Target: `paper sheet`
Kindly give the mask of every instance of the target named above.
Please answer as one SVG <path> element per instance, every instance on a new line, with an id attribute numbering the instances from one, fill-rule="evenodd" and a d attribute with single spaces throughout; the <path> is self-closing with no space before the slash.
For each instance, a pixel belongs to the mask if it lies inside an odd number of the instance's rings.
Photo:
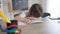
<path id="1" fill-rule="evenodd" d="M 31 24 L 32 23 L 42 23 L 44 21 L 38 20 L 32 20 Z"/>

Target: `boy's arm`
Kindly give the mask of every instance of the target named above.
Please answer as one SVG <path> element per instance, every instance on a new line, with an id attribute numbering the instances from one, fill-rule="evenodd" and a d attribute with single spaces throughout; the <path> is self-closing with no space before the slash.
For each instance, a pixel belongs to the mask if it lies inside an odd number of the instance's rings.
<path id="1" fill-rule="evenodd" d="M 24 22 L 30 22 L 32 21 L 26 18 L 22 18 L 21 16 L 17 16 L 13 18 L 15 19 L 13 20 L 16 20 Z"/>

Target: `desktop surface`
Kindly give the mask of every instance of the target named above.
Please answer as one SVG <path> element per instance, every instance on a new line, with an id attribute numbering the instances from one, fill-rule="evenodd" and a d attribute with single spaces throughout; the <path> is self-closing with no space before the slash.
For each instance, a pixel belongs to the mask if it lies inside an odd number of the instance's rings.
<path id="1" fill-rule="evenodd" d="M 60 20 L 53 20 L 46 18 L 43 19 L 44 22 L 42 23 L 33 24 L 22 27 L 23 31 L 22 29 L 22 34 L 60 34 Z M 0 34 L 6 34 L 8 33 L 1 32 L 0 30 Z M 0 21 L 0 23 L 1 23 L 1 22 Z M 4 25 L 3 24 L 3 26 L 4 26 Z"/>

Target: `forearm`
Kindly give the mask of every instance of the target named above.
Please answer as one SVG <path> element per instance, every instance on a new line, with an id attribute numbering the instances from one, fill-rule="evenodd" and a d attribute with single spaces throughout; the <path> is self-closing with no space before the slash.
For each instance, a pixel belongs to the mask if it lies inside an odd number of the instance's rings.
<path id="1" fill-rule="evenodd" d="M 18 16 L 14 17 L 14 20 L 23 21 L 25 21 L 25 18 L 19 17 L 21 16 Z"/>
<path id="2" fill-rule="evenodd" d="M 23 22 L 30 22 L 32 21 L 26 18 L 22 18 L 21 16 L 17 16 L 13 19 Z"/>
<path id="3" fill-rule="evenodd" d="M 19 19 L 18 20 L 18 21 L 25 22 L 26 22 L 27 19 L 25 18 L 21 18 Z"/>

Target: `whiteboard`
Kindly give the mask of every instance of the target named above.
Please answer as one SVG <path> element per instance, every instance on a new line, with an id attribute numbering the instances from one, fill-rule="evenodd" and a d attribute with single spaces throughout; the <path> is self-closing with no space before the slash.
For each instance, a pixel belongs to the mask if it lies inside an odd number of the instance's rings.
<path id="1" fill-rule="evenodd" d="M 12 0 L 12 6 L 13 10 L 28 10 L 28 0 Z"/>

